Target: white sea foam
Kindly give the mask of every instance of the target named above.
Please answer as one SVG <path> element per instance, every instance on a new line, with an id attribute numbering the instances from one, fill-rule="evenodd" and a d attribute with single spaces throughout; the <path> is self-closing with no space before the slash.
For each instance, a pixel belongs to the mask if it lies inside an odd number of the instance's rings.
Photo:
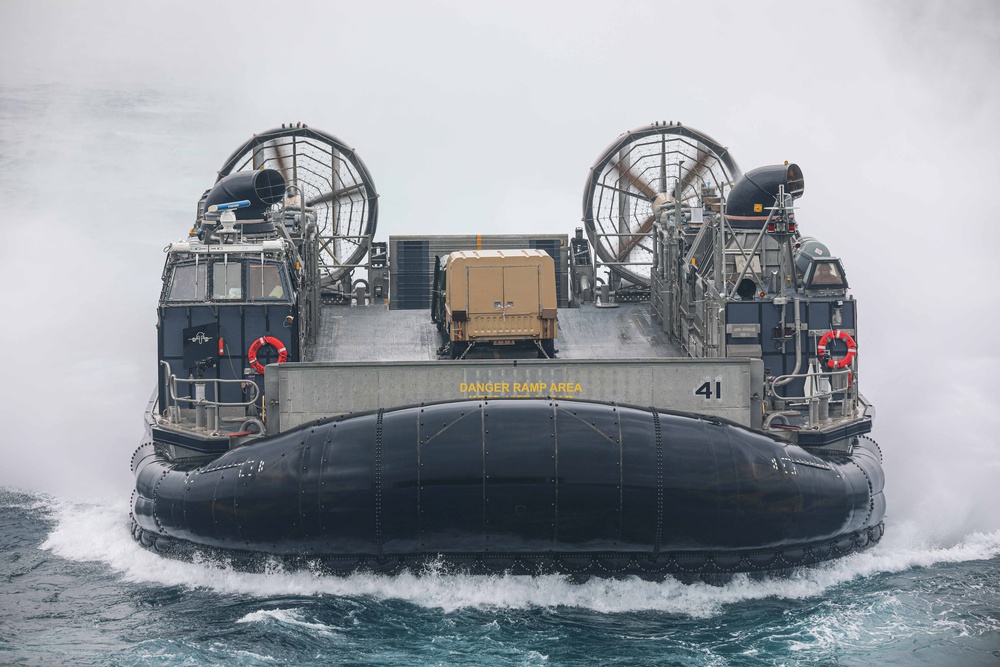
<path id="1" fill-rule="evenodd" d="M 38 494 L 25 490 L 5 488 L 0 487 L 0 505 L 6 508 L 19 509 L 29 511 L 47 510 L 51 505 L 51 498 L 44 494 Z"/>
<path id="2" fill-rule="evenodd" d="M 303 619 L 301 610 L 291 609 L 275 608 L 277 609 L 264 609 L 249 613 L 237 620 L 237 623 L 264 623 L 275 622 L 283 625 L 299 627 L 326 635 L 332 635 L 335 631 L 340 629 L 320 623 L 310 622 Z"/>
<path id="3" fill-rule="evenodd" d="M 579 585 L 560 575 L 535 576 L 446 574 L 440 567 L 421 574 L 328 576 L 307 570 L 285 571 L 277 564 L 266 573 L 246 573 L 216 562 L 186 562 L 166 558 L 144 549 L 132 540 L 128 527 L 128 510 L 125 504 L 95 505 L 56 501 L 51 514 L 56 524 L 41 547 L 69 560 L 104 562 L 128 582 L 166 586 L 176 586 L 261 597 L 325 595 L 399 600 L 448 612 L 465 608 L 494 608 L 515 609 L 568 606 L 609 613 L 651 610 L 700 617 L 715 615 L 727 605 L 743 601 L 768 598 L 802 599 L 821 595 L 829 589 L 857 578 L 939 564 L 991 559 L 1000 556 L 1000 532 L 972 533 L 955 545 L 937 545 L 928 541 L 927 532 L 912 523 L 890 525 L 880 546 L 812 568 L 803 568 L 786 577 L 760 579 L 738 576 L 726 585 L 684 584 L 672 579 L 652 583 L 632 577 L 619 580 L 593 578 Z M 292 610 L 257 611 L 243 618 L 245 622 L 273 621 L 310 626 Z M 317 626 L 317 630 L 334 631 L 326 626 Z"/>

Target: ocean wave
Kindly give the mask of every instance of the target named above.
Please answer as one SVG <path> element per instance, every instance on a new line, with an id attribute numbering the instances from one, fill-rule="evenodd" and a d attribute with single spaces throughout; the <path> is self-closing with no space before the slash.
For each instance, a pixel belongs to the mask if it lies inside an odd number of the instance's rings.
<path id="1" fill-rule="evenodd" d="M 888 526 L 884 540 L 872 549 L 786 575 L 760 578 L 738 575 L 725 585 L 683 584 L 673 579 L 653 583 L 633 577 L 621 579 L 592 579 L 579 584 L 562 575 L 534 576 L 453 574 L 439 564 L 421 573 L 404 573 L 393 576 L 361 573 L 341 577 L 328 575 L 310 569 L 287 571 L 276 561 L 263 573 L 241 572 L 225 562 L 206 557 L 192 562 L 169 559 L 140 547 L 130 536 L 128 504 L 96 505 L 54 500 L 50 514 L 55 524 L 40 547 L 68 560 L 103 562 L 125 580 L 133 583 L 173 586 L 263 598 L 319 595 L 401 601 L 449 612 L 467 608 L 520 609 L 533 608 L 580 607 L 603 613 L 654 611 L 697 617 L 717 615 L 728 605 L 767 598 L 799 599 L 820 596 L 830 589 L 857 579 L 934 565 L 992 559 L 1000 556 L 1000 531 L 971 533 L 955 545 L 936 545 L 928 539 L 929 531 L 912 522 Z M 247 615 L 246 623 L 270 619 L 286 623 L 303 622 L 292 613 L 273 610 Z"/>
<path id="2" fill-rule="evenodd" d="M 0 509 L 6 509 L 23 510 L 31 512 L 47 512 L 55 500 L 46 494 L 11 488 L 0 488 Z"/>
<path id="3" fill-rule="evenodd" d="M 338 628 L 321 623 L 305 621 L 301 611 L 296 609 L 274 608 L 276 609 L 264 609 L 248 613 L 235 622 L 240 623 L 266 623 L 275 622 L 287 626 L 297 627 L 327 635 L 331 635 L 343 628 Z"/>

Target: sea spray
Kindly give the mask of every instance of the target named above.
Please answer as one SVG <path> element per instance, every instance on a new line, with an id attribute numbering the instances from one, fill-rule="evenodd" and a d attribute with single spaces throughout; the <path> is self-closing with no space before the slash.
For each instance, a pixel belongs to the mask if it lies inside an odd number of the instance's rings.
<path id="1" fill-rule="evenodd" d="M 207 557 L 191 562 L 175 560 L 147 551 L 134 542 L 128 530 L 128 512 L 125 504 L 97 505 L 54 500 L 50 515 L 55 524 L 40 547 L 69 560 L 102 562 L 126 581 L 265 598 L 276 596 L 332 596 L 392 599 L 449 612 L 470 608 L 516 609 L 574 607 L 605 613 L 655 611 L 701 618 L 721 614 L 728 605 L 767 598 L 798 599 L 820 597 L 833 588 L 861 578 L 948 563 L 988 560 L 1000 556 L 1000 532 L 970 534 L 959 544 L 941 547 L 929 541 L 924 528 L 910 523 L 890 529 L 881 544 L 869 551 L 809 568 L 796 569 L 788 576 L 756 578 L 740 575 L 725 585 L 685 584 L 673 579 L 650 583 L 634 577 L 619 579 L 592 578 L 579 584 L 564 576 L 480 575 L 454 574 L 442 567 L 431 567 L 419 574 L 407 572 L 393 576 L 359 573 L 341 577 L 323 574 L 317 569 L 287 570 L 275 561 L 262 573 L 240 571 L 224 560 Z"/>

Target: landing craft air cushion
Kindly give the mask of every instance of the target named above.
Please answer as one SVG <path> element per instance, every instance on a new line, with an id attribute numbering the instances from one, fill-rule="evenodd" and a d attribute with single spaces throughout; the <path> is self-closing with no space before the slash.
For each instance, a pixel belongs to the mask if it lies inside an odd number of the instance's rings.
<path id="1" fill-rule="evenodd" d="M 858 389 L 861 374 L 855 308 L 842 262 L 821 243 L 800 233 L 793 204 L 805 191 L 801 168 L 787 163 L 741 173 L 728 150 L 703 133 L 681 124 L 656 123 L 621 135 L 590 169 L 584 193 L 584 227 L 570 234 L 375 237 L 378 201 L 371 175 L 354 150 L 332 135 L 298 124 L 256 135 L 233 153 L 199 203 L 192 235 L 168 247 L 158 314 L 158 381 L 146 415 L 147 435 L 134 455 L 133 534 L 145 546 L 180 557 L 201 549 L 241 557 L 317 562 L 335 572 L 417 570 L 433 560 L 476 572 L 673 575 L 686 580 L 791 569 L 866 548 L 881 539 L 885 509 L 880 449 L 870 437 L 872 410 Z M 469 345 L 473 302 L 483 338 Z"/>

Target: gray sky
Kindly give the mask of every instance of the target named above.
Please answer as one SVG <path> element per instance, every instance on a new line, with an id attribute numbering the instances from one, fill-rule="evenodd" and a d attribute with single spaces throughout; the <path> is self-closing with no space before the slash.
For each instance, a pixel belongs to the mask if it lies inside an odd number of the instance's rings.
<path id="1" fill-rule="evenodd" d="M 682 120 L 729 146 L 743 169 L 789 160 L 802 165 L 807 185 L 798 213 L 804 232 L 818 237 L 843 258 L 860 304 L 863 389 L 880 409 L 876 435 L 888 452 L 890 514 L 917 514 L 936 478 L 946 494 L 974 460 L 964 493 L 934 500 L 934 511 L 976 526 L 998 523 L 977 508 L 1000 505 L 1000 494 L 988 480 L 1000 472 L 993 386 L 1000 371 L 995 334 L 998 231 L 989 209 L 1000 173 L 996 152 L 1000 142 L 1000 4 L 984 1 L 856 3 L 746 2 L 486 3 L 38 2 L 0 0 L 0 94 L 0 193 L 8 198 L 1 278 L 36 286 L 11 300 L 1 341 L 10 357 L 2 410 L 11 441 L 32 441 L 39 414 L 61 432 L 42 441 L 70 464 L 51 471 L 19 449 L 26 472 L 0 471 L 0 482 L 83 493 L 128 484 L 126 458 L 153 381 L 155 303 L 164 244 L 185 234 L 197 200 L 226 156 L 250 135 L 288 121 L 302 121 L 335 134 L 356 148 L 373 175 L 380 197 L 379 238 L 406 233 L 566 232 L 580 224 L 582 190 L 590 165 L 620 132 L 657 120 Z M 59 394 L 59 418 L 34 395 L 49 390 L 54 365 L 71 400 Z M 86 423 L 79 449 L 64 449 L 67 431 Z M 46 230 L 46 261 L 22 248 L 39 248 L 39 230 Z M 14 352 L 28 340 L 49 352 L 36 356 Z M 936 455 L 942 445 L 963 453 L 944 465 Z M 79 470 L 104 484 L 80 482 Z"/>

